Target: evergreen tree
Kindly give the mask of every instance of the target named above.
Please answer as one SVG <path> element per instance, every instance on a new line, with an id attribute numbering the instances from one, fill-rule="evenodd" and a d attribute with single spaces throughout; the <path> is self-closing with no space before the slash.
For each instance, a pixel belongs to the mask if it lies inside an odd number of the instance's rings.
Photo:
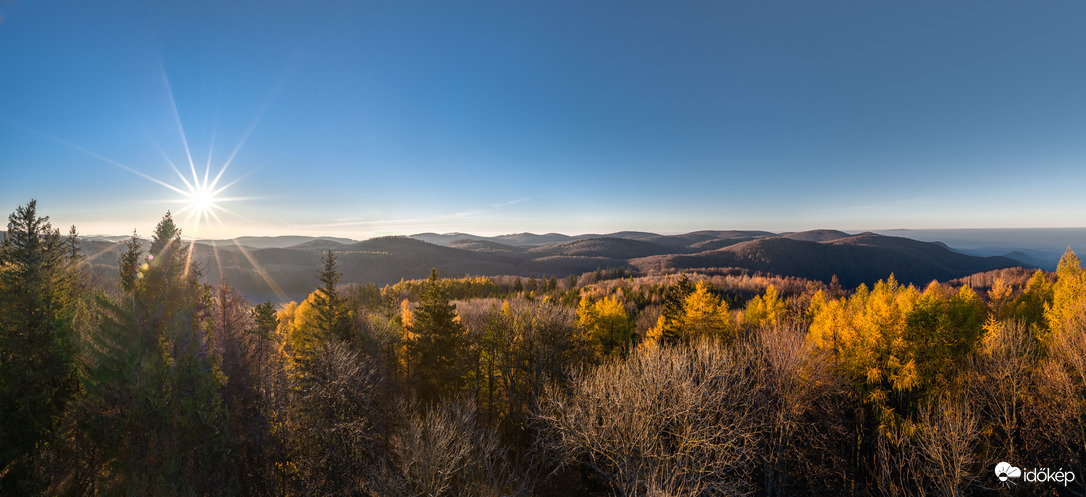
<path id="1" fill-rule="evenodd" d="M 89 435 L 106 459 L 100 463 L 108 470 L 99 473 L 102 493 L 144 495 L 165 493 L 203 495 L 235 494 L 237 483 L 228 435 L 227 415 L 220 393 L 225 383 L 219 357 L 211 344 L 211 299 L 207 287 L 199 282 L 200 269 L 189 260 L 188 248 L 180 240 L 180 231 L 168 213 L 156 227 L 149 256 L 129 281 L 136 312 L 117 305 L 103 305 L 108 312 L 92 340 L 94 344 L 87 387 L 92 396 L 87 405 L 98 408 L 88 414 Z M 129 250 L 139 262 L 138 236 L 129 240 Z M 132 258 L 121 257 L 122 266 Z"/>
<path id="2" fill-rule="evenodd" d="M 131 311 L 134 316 L 135 310 L 135 290 L 136 280 L 143 277 L 142 271 L 140 269 L 140 259 L 142 252 L 142 242 L 134 229 L 131 238 L 125 242 L 125 250 L 120 257 L 118 262 L 119 266 L 119 277 L 120 285 L 123 291 L 130 296 L 131 302 Z"/>
<path id="3" fill-rule="evenodd" d="M 125 250 L 119 258 L 119 268 L 120 284 L 124 293 L 130 293 L 134 290 L 136 279 L 142 277 L 140 269 L 140 257 L 142 253 L 142 241 L 134 229 L 132 236 L 125 243 Z"/>
<path id="4" fill-rule="evenodd" d="M 38 486 L 43 480 L 34 463 L 39 451 L 49 444 L 69 403 L 79 391 L 73 330 L 74 300 L 71 295 L 74 279 L 68 252 L 58 230 L 52 228 L 47 217 L 37 217 L 35 199 L 20 207 L 9 217 L 8 230 L 0 246 L 0 495 L 33 494 L 42 490 Z"/>
<path id="5" fill-rule="evenodd" d="M 314 305 L 317 311 L 317 326 L 320 332 L 325 338 L 334 337 L 345 343 L 351 343 L 351 326 L 346 299 L 339 295 L 337 286 L 342 275 L 338 269 L 334 253 L 329 249 L 322 258 L 322 269 L 318 273 L 319 284 L 315 294 Z"/>
<path id="6" fill-rule="evenodd" d="M 251 311 L 252 320 L 254 325 L 250 332 L 255 335 L 264 340 L 271 340 L 279 324 L 274 305 L 270 302 L 265 302 L 254 307 Z"/>
<path id="7" fill-rule="evenodd" d="M 437 272 L 434 268 L 421 294 L 418 306 L 414 309 L 412 322 L 408 330 L 416 337 L 408 344 L 416 366 L 414 371 L 419 387 L 420 396 L 425 401 L 434 401 L 446 394 L 454 394 L 463 389 L 465 369 L 463 362 L 467 346 L 465 335 L 466 330 L 460 321 L 455 308 L 450 302 L 446 290 L 439 279 Z"/>
<path id="8" fill-rule="evenodd" d="M 79 265 L 83 259 L 82 251 L 78 237 L 78 233 L 75 225 L 71 225 L 67 238 L 65 239 L 66 249 L 66 254 L 71 266 Z"/>

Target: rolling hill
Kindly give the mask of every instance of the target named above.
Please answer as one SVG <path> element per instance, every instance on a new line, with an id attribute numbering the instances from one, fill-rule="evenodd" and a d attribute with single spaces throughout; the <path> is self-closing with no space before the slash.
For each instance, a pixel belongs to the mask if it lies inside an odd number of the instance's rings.
<path id="1" fill-rule="evenodd" d="M 384 284 L 406 279 L 425 278 L 434 267 L 444 276 L 482 275 L 563 276 L 593 271 L 598 268 L 627 267 L 646 274 L 677 272 L 709 268 L 737 268 L 751 271 L 829 281 L 835 274 L 845 286 L 870 283 L 894 274 L 899 281 L 924 285 L 933 279 L 948 280 L 983 271 L 1029 264 L 1006 257 L 979 257 L 954 251 L 940 243 L 867 233 L 852 235 L 828 229 L 778 235 L 762 231 L 703 231 L 674 235 L 632 232 L 603 235 L 520 234 L 485 237 L 460 233 L 383 237 L 357 242 L 344 239 L 304 237 L 262 237 L 194 243 L 193 258 L 211 284 L 226 279 L 253 301 L 301 300 L 314 288 L 315 275 L 323 252 L 331 249 L 337 256 L 343 283 L 368 282 Z M 102 239 L 86 240 L 82 244 L 96 273 L 115 280 L 122 244 Z"/>
<path id="2" fill-rule="evenodd" d="M 793 233 L 783 234 L 783 237 L 795 240 L 821 242 L 836 240 L 853 236 L 841 231 L 820 229 Z"/>
<path id="3" fill-rule="evenodd" d="M 723 248 L 692 254 L 674 254 L 642 258 L 630 262 L 641 271 L 666 273 L 700 268 L 733 267 L 769 273 L 826 281 L 837 275 L 843 285 L 854 286 L 863 283 L 871 283 L 892 274 L 901 282 L 921 285 L 933 280 L 948 280 L 977 272 L 1023 265 L 1018 261 L 1003 257 L 976 257 L 955 252 L 939 244 L 871 234 L 865 234 L 821 242 L 783 237 L 768 237 L 727 246 Z"/>

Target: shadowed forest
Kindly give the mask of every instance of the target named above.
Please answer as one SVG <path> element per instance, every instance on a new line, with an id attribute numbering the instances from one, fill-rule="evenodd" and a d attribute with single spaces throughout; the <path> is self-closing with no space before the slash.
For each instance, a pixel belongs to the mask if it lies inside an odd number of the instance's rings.
<path id="1" fill-rule="evenodd" d="M 853 285 L 780 274 L 701 269 L 661 262 L 650 271 L 624 267 L 569 274 L 443 277 L 435 268 L 427 279 L 342 284 L 338 252 L 326 249 L 308 275 L 309 295 L 284 305 L 247 301 L 227 278 L 208 282 L 206 262 L 192 256 L 169 212 L 146 241 L 135 234 L 125 243 L 108 279 L 89 264 L 74 226 L 65 237 L 31 202 L 12 213 L 0 250 L 0 495 L 504 496 L 939 495 L 1083 495 L 1086 457 L 1086 269 L 1069 249 L 1055 272 L 1011 267 L 920 285 L 900 283 L 889 270 L 878 283 Z M 992 469 L 1000 462 L 1075 474 L 1071 482 L 999 481 Z"/>

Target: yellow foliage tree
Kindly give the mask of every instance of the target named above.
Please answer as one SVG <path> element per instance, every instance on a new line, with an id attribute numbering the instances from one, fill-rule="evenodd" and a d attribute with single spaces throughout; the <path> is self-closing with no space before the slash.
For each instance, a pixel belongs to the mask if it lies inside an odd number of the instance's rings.
<path id="1" fill-rule="evenodd" d="M 623 302 L 618 296 L 610 296 L 593 302 L 589 297 L 583 296 L 579 304 L 577 312 L 579 325 L 585 335 L 586 342 L 590 344 L 596 352 L 597 359 L 601 359 L 610 355 L 623 352 L 633 339 L 633 328 Z"/>
<path id="2" fill-rule="evenodd" d="M 832 350 L 842 372 L 856 381 L 864 401 L 872 406 L 881 424 L 892 417 L 891 396 L 915 389 L 920 383 L 915 360 L 906 338 L 907 318 L 920 296 L 914 286 L 902 287 L 892 276 L 887 281 L 879 281 L 870 291 L 863 285 L 849 298 L 827 300 L 823 297 L 814 299 L 809 310 L 811 318 L 808 337 L 815 345 Z"/>
<path id="3" fill-rule="evenodd" d="M 414 339 L 414 335 L 410 330 L 414 321 L 414 318 L 411 303 L 408 299 L 403 299 L 400 306 L 401 308 L 401 322 L 404 332 L 404 340 L 410 340 Z"/>
<path id="4" fill-rule="evenodd" d="M 416 334 L 411 331 L 414 320 L 414 315 L 410 300 L 405 298 L 401 302 L 400 306 L 401 338 L 398 345 L 395 349 L 396 356 L 400 358 L 399 367 L 405 376 L 409 376 L 412 369 L 411 358 L 408 352 L 412 342 L 417 338 Z"/>
<path id="5" fill-rule="evenodd" d="M 774 285 L 770 284 L 763 295 L 754 297 L 748 304 L 742 315 L 742 320 L 743 324 L 749 327 L 756 327 L 768 324 L 776 326 L 781 324 L 784 320 L 787 312 L 787 305 L 779 295 L 778 291 Z"/>
<path id="6" fill-rule="evenodd" d="M 1074 328 L 1074 322 L 1082 317 L 1086 307 L 1086 271 L 1081 266 L 1079 258 L 1068 248 L 1062 257 L 1057 268 L 1057 282 L 1053 285 L 1051 302 L 1046 302 L 1044 306 L 1044 315 L 1048 328 L 1048 332 L 1040 336 L 1042 343 L 1049 344 L 1057 334 L 1071 332 Z"/>
<path id="7" fill-rule="evenodd" d="M 1025 289 L 1014 301 L 1011 305 L 1013 309 L 1011 313 L 1014 318 L 1029 324 L 1035 336 L 1042 337 L 1047 335 L 1047 324 L 1045 320 L 1045 308 L 1051 304 L 1053 296 L 1053 286 L 1043 270 L 1037 270 L 1027 283 Z"/>
<path id="8" fill-rule="evenodd" d="M 288 305 L 281 313 L 280 321 L 281 325 L 286 324 L 288 341 L 292 348 L 295 364 L 301 364 L 312 359 L 326 339 L 319 325 L 319 318 L 315 303 L 317 292 L 313 292 L 301 303 L 294 306 Z M 288 309 L 291 311 L 289 315 L 285 315 Z"/>
<path id="9" fill-rule="evenodd" d="M 1013 288 L 1005 283 L 1001 278 L 997 278 L 988 292 L 988 296 L 989 306 L 993 314 L 1001 319 L 1007 318 L 1007 312 L 1011 307 Z"/>
<path id="10" fill-rule="evenodd" d="M 710 285 L 705 281 L 699 281 L 696 286 L 695 291 L 684 299 L 682 325 L 686 341 L 695 341 L 702 338 L 709 338 L 729 341 L 735 337 L 735 325 L 727 304 L 710 293 Z"/>
<path id="11" fill-rule="evenodd" d="M 856 381 L 859 391 L 878 417 L 881 427 L 893 421 L 903 407 L 915 408 L 917 399 L 933 388 L 948 381 L 947 374 L 957 370 L 956 364 L 974 350 L 980 341 L 987 316 L 987 307 L 978 294 L 966 285 L 953 292 L 933 281 L 921 294 L 914 286 L 900 286 L 892 276 L 888 281 L 880 281 L 870 291 L 863 286 L 847 299 L 828 299 L 817 294 L 809 307 L 810 320 L 809 339 L 817 346 L 832 350 L 843 373 Z"/>

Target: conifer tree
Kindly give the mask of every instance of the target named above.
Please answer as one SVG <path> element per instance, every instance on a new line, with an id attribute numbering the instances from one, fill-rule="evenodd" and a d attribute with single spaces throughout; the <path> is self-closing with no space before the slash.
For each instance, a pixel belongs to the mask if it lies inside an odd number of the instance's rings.
<path id="1" fill-rule="evenodd" d="M 228 437 L 227 415 L 220 393 L 226 381 L 220 370 L 220 360 L 211 343 L 210 293 L 199 281 L 200 269 L 189 260 L 188 248 L 180 240 L 180 231 L 168 213 L 156 227 L 149 254 L 129 281 L 136 312 L 116 305 L 104 305 L 108 313 L 92 340 L 95 344 L 87 386 L 93 397 L 88 404 L 100 407 L 88 419 L 92 439 L 108 459 L 102 463 L 111 470 L 102 474 L 101 489 L 106 494 L 154 494 L 170 488 L 170 493 L 202 495 L 234 494 L 237 483 Z M 140 262 L 137 236 L 129 240 L 129 251 Z M 132 258 L 121 257 L 122 266 Z"/>
<path id="2" fill-rule="evenodd" d="M 335 254 L 329 249 L 322 257 L 322 268 L 318 275 L 319 284 L 315 293 L 314 304 L 317 311 L 317 326 L 321 335 L 326 338 L 334 337 L 345 343 L 350 343 L 351 328 L 346 299 L 339 295 L 337 286 L 342 275 L 338 269 Z"/>
<path id="3" fill-rule="evenodd" d="M 133 234 L 125 243 L 125 250 L 118 260 L 120 285 L 124 293 L 129 295 L 131 302 L 131 312 L 135 315 L 135 290 L 136 280 L 143 277 L 140 268 L 140 259 L 142 252 L 142 242 L 134 229 Z"/>
<path id="4" fill-rule="evenodd" d="M 66 254 L 71 265 L 77 265 L 82 262 L 83 258 L 82 250 L 79 243 L 77 230 L 75 225 L 72 225 L 69 230 L 68 236 L 65 240 L 66 248 Z"/>
<path id="5" fill-rule="evenodd" d="M 8 230 L 0 246 L 0 495 L 38 493 L 41 476 L 36 469 L 35 458 L 39 449 L 51 439 L 70 401 L 79 392 L 73 326 L 74 307 L 71 293 L 73 282 L 70 260 L 58 230 L 52 228 L 47 217 L 38 217 L 34 199 L 25 206 L 20 206 L 9 217 Z"/>
<path id="6" fill-rule="evenodd" d="M 140 257 L 142 253 L 142 241 L 134 229 L 132 236 L 125 243 L 125 250 L 119 258 L 119 268 L 120 284 L 124 293 L 130 293 L 134 290 L 137 277 L 140 272 Z"/>
<path id="7" fill-rule="evenodd" d="M 274 306 L 271 302 L 264 302 L 254 307 L 251 311 L 252 320 L 254 325 L 250 332 L 264 340 L 268 340 L 272 339 L 279 323 Z"/>
<path id="8" fill-rule="evenodd" d="M 450 303 L 446 290 L 439 280 L 437 270 L 433 269 L 420 297 L 419 305 L 413 310 L 413 319 L 408 331 L 414 334 L 414 339 L 408 344 L 416 366 L 414 371 L 419 387 L 420 397 L 425 401 L 434 401 L 442 396 L 459 392 L 463 388 L 465 368 L 463 363 L 467 345 L 464 326 L 460 322 L 455 306 Z"/>

